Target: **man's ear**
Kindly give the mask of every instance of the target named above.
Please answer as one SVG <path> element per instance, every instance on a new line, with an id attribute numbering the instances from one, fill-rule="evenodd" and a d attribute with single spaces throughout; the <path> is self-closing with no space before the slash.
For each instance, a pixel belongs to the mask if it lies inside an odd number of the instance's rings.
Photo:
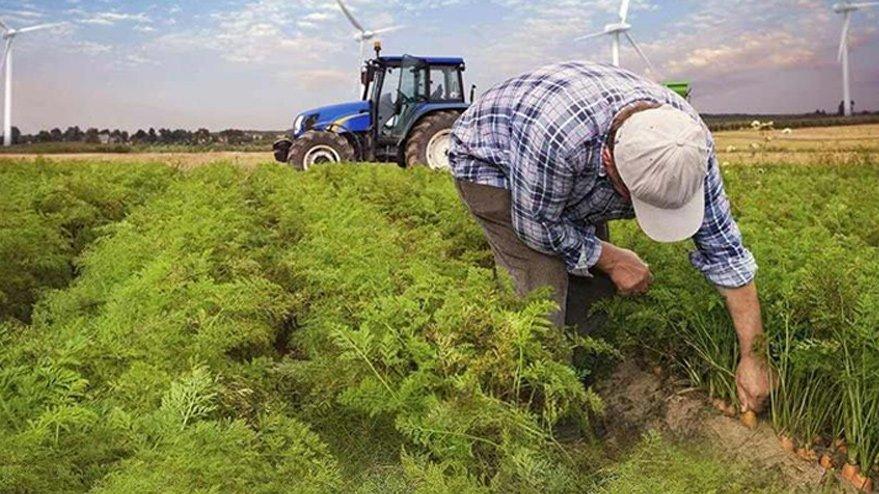
<path id="1" fill-rule="evenodd" d="M 606 170 L 614 165 L 612 152 L 609 147 L 605 146 L 602 150 L 602 162 Z"/>

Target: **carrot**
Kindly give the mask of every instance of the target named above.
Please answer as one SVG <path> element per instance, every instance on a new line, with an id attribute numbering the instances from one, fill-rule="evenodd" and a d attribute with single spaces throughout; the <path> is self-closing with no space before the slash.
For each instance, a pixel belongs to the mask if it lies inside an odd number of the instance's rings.
<path id="1" fill-rule="evenodd" d="M 782 449 L 789 452 L 795 452 L 795 443 L 790 437 L 782 434 L 779 438 L 781 445 Z"/>
<path id="2" fill-rule="evenodd" d="M 758 424 L 757 414 L 753 411 L 749 410 L 741 415 L 740 420 L 743 425 L 750 429 L 755 429 Z"/>
<path id="3" fill-rule="evenodd" d="M 842 478 L 852 483 L 854 476 L 859 474 L 859 468 L 857 465 L 853 465 L 847 462 L 843 467 L 840 474 Z"/>
<path id="4" fill-rule="evenodd" d="M 872 492 L 872 479 L 869 477 L 858 472 L 853 474 L 850 480 L 851 484 L 856 488 L 861 490 L 865 492 Z"/>
<path id="5" fill-rule="evenodd" d="M 831 456 L 825 453 L 821 457 L 819 463 L 823 469 L 829 470 L 834 468 L 834 464 L 833 460 Z"/>
<path id="6" fill-rule="evenodd" d="M 814 450 L 805 447 L 797 450 L 797 455 L 802 459 L 806 461 L 812 462 L 817 460 L 817 456 Z"/>

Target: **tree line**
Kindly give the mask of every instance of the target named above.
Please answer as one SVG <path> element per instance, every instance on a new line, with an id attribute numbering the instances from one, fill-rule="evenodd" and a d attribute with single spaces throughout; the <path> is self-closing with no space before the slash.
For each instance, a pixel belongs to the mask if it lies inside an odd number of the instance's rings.
<path id="1" fill-rule="evenodd" d="M 140 129 L 133 133 L 123 130 L 116 129 L 112 130 L 106 129 L 88 128 L 84 130 L 78 126 L 74 126 L 62 131 L 59 127 L 48 130 L 42 130 L 33 134 L 22 134 L 17 127 L 12 127 L 12 138 L 13 144 L 27 144 L 61 142 L 72 143 L 79 142 L 93 144 L 169 145 L 199 145 L 222 144 L 235 145 L 257 143 L 268 141 L 274 138 L 274 134 L 262 132 L 253 132 L 236 129 L 228 129 L 217 132 L 212 132 L 204 128 L 193 131 L 183 129 L 149 128 L 148 130 Z"/>

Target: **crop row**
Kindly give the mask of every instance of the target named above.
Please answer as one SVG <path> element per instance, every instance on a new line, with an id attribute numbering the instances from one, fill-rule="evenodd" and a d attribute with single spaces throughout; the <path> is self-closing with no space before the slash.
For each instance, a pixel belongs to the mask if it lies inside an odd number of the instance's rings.
<path id="1" fill-rule="evenodd" d="M 487 256 L 478 231 L 465 215 L 445 177 L 425 172 L 410 175 L 387 167 L 327 168 L 303 175 L 270 165 L 249 173 L 230 166 L 208 166 L 183 174 L 146 166 L 139 170 L 152 186 L 132 187 L 144 195 L 119 199 L 120 215 L 95 216 L 98 227 L 77 256 L 71 247 L 60 250 L 72 269 L 61 282 L 41 286 L 41 273 L 34 274 L 36 296 L 29 325 L 8 316 L 0 328 L 0 492 L 190 492 L 206 488 L 229 492 L 329 492 L 352 486 L 386 483 L 388 467 L 403 491 L 446 483 L 473 489 L 574 491 L 579 473 L 553 435 L 554 426 L 564 420 L 583 427 L 600 404 L 568 362 L 576 344 L 599 354 L 607 349 L 592 340 L 577 340 L 552 328 L 544 318 L 550 304 L 540 297 L 521 301 L 483 265 Z M 124 166 L 69 176 L 91 193 L 125 189 Z M 7 237 L 29 227 L 67 235 L 64 222 L 50 221 L 3 232 Z M 28 211 L 32 202 L 24 191 L 17 211 Z"/>
<path id="2" fill-rule="evenodd" d="M 770 418 L 781 436 L 794 438 L 805 455 L 819 445 L 830 454 L 832 441 L 850 464 L 860 465 L 867 477 L 879 460 L 879 284 L 879 231 L 874 216 L 879 207 L 879 166 L 870 163 L 857 166 L 737 166 L 724 169 L 733 206 L 746 240 L 761 265 L 757 280 L 761 294 L 767 338 L 761 344 L 778 372 L 777 387 L 771 399 Z M 736 400 L 734 373 L 737 351 L 737 341 L 719 295 L 686 263 L 686 245 L 663 246 L 647 242 L 632 223 L 616 228 L 613 239 L 642 253 L 657 274 L 656 289 L 641 301 L 616 300 L 606 305 L 614 325 L 611 339 L 628 348 L 638 348 L 676 365 L 696 386 L 704 387 L 715 397 L 732 402 Z"/>

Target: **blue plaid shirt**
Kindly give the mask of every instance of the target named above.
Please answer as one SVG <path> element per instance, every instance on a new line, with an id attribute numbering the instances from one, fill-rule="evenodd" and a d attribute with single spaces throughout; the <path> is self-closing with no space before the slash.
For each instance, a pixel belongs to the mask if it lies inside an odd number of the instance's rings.
<path id="1" fill-rule="evenodd" d="M 450 158 L 454 176 L 458 179 L 510 190 L 512 201 L 512 224 L 519 237 L 534 250 L 562 256 L 570 273 L 586 276 L 599 259 L 602 247 L 595 235 L 595 225 L 608 220 L 635 217 L 632 205 L 616 192 L 604 171 L 601 155 L 614 118 L 625 107 L 640 101 L 671 105 L 686 112 L 701 123 L 699 115 L 686 101 L 670 90 L 628 71 L 603 64 L 570 62 L 548 66 L 512 79 L 488 91 L 459 119 L 453 130 Z M 693 238 L 697 249 L 690 254 L 690 261 L 714 284 L 725 287 L 741 287 L 753 281 L 757 268 L 754 256 L 743 246 L 741 234 L 731 214 L 714 150 L 713 139 L 709 138 L 710 159 L 706 181 L 706 210 L 703 224 Z"/>

